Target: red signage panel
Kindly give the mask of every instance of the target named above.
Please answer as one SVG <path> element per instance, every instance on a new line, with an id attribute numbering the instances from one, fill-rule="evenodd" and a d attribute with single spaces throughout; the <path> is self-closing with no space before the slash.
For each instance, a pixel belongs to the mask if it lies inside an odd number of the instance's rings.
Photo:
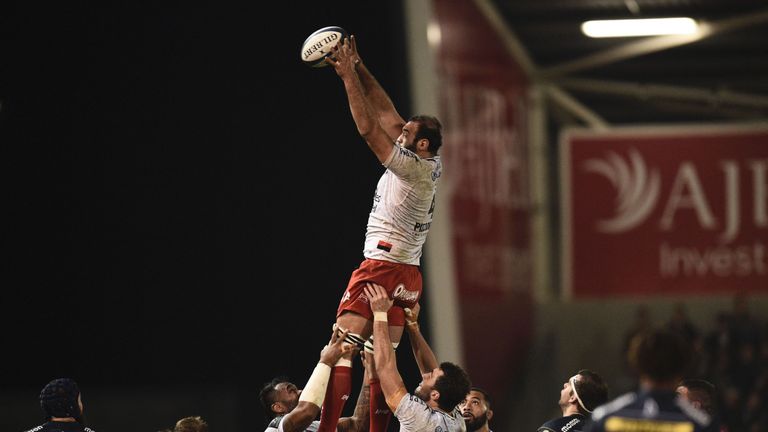
<path id="1" fill-rule="evenodd" d="M 443 39 L 435 52 L 440 80 L 440 108 L 445 130 L 441 152 L 447 174 L 441 188 L 447 191 L 451 213 L 452 241 L 455 260 L 455 273 L 466 367 L 476 385 L 486 388 L 502 405 L 517 370 L 527 354 L 533 328 L 532 298 L 530 286 L 531 251 L 530 242 L 530 201 L 528 191 L 527 79 L 474 2 L 466 1 L 440 0 L 433 2 L 435 17 Z"/>
<path id="2" fill-rule="evenodd" d="M 561 164 L 564 292 L 575 298 L 633 296 L 726 294 L 741 291 L 768 292 L 768 126 L 713 126 L 622 128 L 604 132 L 584 131 L 566 131 L 561 138 Z"/>

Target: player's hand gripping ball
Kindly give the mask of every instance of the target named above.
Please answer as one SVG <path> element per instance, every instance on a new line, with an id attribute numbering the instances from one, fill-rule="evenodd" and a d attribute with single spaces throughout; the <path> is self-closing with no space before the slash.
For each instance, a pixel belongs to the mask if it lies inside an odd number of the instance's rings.
<path id="1" fill-rule="evenodd" d="M 303 63 L 311 67 L 323 67 L 328 65 L 324 59 L 332 54 L 332 48 L 343 41 L 347 37 L 347 33 L 343 28 L 336 26 L 329 26 L 318 30 L 309 35 L 302 45 L 301 50 L 301 59 Z"/>

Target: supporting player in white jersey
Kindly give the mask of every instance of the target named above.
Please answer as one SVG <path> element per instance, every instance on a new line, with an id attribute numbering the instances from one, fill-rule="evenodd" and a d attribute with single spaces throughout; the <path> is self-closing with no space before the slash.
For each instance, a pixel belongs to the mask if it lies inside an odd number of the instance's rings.
<path id="1" fill-rule="evenodd" d="M 442 144 L 442 126 L 437 118 L 424 115 L 411 117 L 407 122 L 400 116 L 389 97 L 361 60 L 353 36 L 334 47 L 332 56 L 326 59 L 342 80 L 348 99 L 350 110 L 358 131 L 374 154 L 386 169 L 377 185 L 367 227 L 363 262 L 352 274 L 337 310 L 337 325 L 350 331 L 349 341 L 359 345 L 366 341 L 372 333 L 372 314 L 363 290 L 367 282 L 374 282 L 384 287 L 394 304 L 389 313 L 390 338 L 394 344 L 399 343 L 405 322 L 403 308 L 412 308 L 418 303 L 422 290 L 422 278 L 419 265 L 423 246 L 432 222 L 437 186 L 443 170 L 438 152 Z M 345 403 L 351 391 L 351 358 L 344 358 L 333 368 L 322 412 L 319 432 L 334 432 Z M 371 413 L 388 411 L 378 383 L 371 383 Z M 384 432 L 389 418 L 371 414 L 370 432 Z"/>
<path id="2" fill-rule="evenodd" d="M 471 385 L 469 377 L 461 367 L 449 362 L 438 363 L 434 353 L 419 332 L 410 332 L 412 347 L 422 375 L 422 381 L 412 395 L 408 393 L 397 367 L 395 354 L 390 344 L 388 326 L 388 312 L 393 303 L 384 289 L 380 285 L 368 283 L 365 289 L 366 296 L 370 299 L 370 305 L 374 318 L 373 332 L 374 344 L 375 371 L 380 381 L 382 390 L 387 403 L 400 423 L 400 432 L 430 432 L 434 431 L 455 432 L 466 432 L 466 424 L 459 405 L 470 391 Z"/>

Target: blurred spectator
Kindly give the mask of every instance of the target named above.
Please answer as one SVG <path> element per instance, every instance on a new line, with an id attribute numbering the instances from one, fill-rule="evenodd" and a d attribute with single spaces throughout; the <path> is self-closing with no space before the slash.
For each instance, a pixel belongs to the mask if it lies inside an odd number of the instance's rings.
<path id="1" fill-rule="evenodd" d="M 84 410 L 80 391 L 76 382 L 68 378 L 59 378 L 51 381 L 43 388 L 39 396 L 40 405 L 44 413 L 46 422 L 30 430 L 36 432 L 93 432 L 91 428 L 86 427 L 83 414 Z"/>
<path id="2" fill-rule="evenodd" d="M 704 342 L 705 361 L 704 376 L 708 376 L 718 390 L 719 414 L 724 424 L 733 432 L 742 431 L 768 431 L 768 330 L 768 323 L 762 323 L 750 313 L 747 293 L 738 293 L 733 296 L 732 310 L 728 312 L 720 312 L 717 316 L 714 329 L 707 333 Z"/>
<path id="3" fill-rule="evenodd" d="M 702 368 L 705 376 L 715 377 L 719 377 L 723 375 L 730 365 L 729 349 L 731 344 L 731 339 L 729 326 L 728 313 L 721 312 L 716 315 L 715 322 L 715 327 L 706 334 L 704 341 L 704 363 Z"/>
<path id="4" fill-rule="evenodd" d="M 729 321 L 731 349 L 737 350 L 732 352 L 738 356 L 741 347 L 746 346 L 750 346 L 756 351 L 761 341 L 761 330 L 758 322 L 750 314 L 748 303 L 748 297 L 746 293 L 736 293 L 733 298 L 733 309 Z"/>
<path id="5" fill-rule="evenodd" d="M 700 333 L 698 329 L 688 317 L 686 307 L 681 301 L 675 304 L 672 315 L 666 325 L 668 329 L 675 331 L 682 335 L 687 340 L 691 342 L 697 342 L 700 336 Z"/>
<path id="6" fill-rule="evenodd" d="M 637 306 L 634 316 L 634 320 L 624 333 L 620 355 L 620 361 L 623 366 L 624 376 L 618 380 L 615 387 L 621 392 L 628 391 L 635 388 L 637 381 L 637 377 L 627 361 L 629 347 L 632 340 L 635 336 L 651 329 L 652 323 L 650 316 L 650 311 L 647 305 L 642 304 Z"/>
<path id="7" fill-rule="evenodd" d="M 678 333 L 683 337 L 692 345 L 692 360 L 686 375 L 691 376 L 699 374 L 703 362 L 702 355 L 703 350 L 700 332 L 687 315 L 685 305 L 681 302 L 676 303 L 672 314 L 665 326 L 670 330 Z"/>

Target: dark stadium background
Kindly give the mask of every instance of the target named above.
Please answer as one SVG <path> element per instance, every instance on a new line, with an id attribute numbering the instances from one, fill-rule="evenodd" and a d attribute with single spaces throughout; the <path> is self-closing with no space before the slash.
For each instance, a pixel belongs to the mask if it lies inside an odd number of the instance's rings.
<path id="1" fill-rule="evenodd" d="M 215 431 L 238 429 L 261 430 L 264 421 L 256 399 L 260 384 L 281 373 L 303 386 L 329 336 L 335 310 L 350 273 L 361 260 L 365 225 L 380 167 L 355 130 L 341 82 L 331 69 L 311 69 L 299 62 L 299 47 L 308 34 L 321 27 L 338 24 L 356 35 L 365 60 L 406 116 L 410 115 L 401 2 L 337 2 L 176 2 L 14 2 L 0 17 L 4 63 L 0 71 L 0 122 L 5 190 L 3 241 L 7 255 L 3 280 L 2 431 L 26 430 L 42 422 L 36 395 L 49 380 L 67 375 L 80 383 L 90 424 L 98 431 L 160 430 L 185 415 L 203 415 Z M 406 340 L 399 357 L 410 389 L 419 381 Z M 359 382 L 356 374 L 348 411 L 353 407 Z"/>

